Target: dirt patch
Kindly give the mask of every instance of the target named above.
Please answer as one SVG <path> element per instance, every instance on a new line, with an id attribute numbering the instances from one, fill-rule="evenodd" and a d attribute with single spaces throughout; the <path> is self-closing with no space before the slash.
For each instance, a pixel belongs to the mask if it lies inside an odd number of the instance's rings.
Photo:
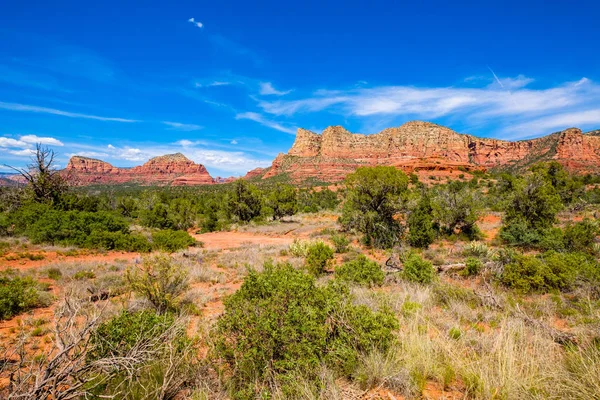
<path id="1" fill-rule="evenodd" d="M 27 259 L 9 260 L 0 260 L 0 271 L 8 269 L 26 270 L 36 268 L 41 268 L 50 264 L 57 262 L 65 264 L 72 264 L 84 262 L 96 262 L 100 263 L 113 262 L 117 260 L 124 260 L 129 261 L 141 256 L 139 253 L 121 252 L 117 252 L 117 251 L 99 254 L 91 254 L 72 256 L 65 256 L 53 251 L 51 252 L 41 252 L 46 257 L 42 260 L 31 260 Z"/>
<path id="2" fill-rule="evenodd" d="M 208 250 L 218 250 L 235 248 L 250 244 L 267 245 L 290 245 L 293 241 L 293 237 L 276 237 L 243 232 L 210 232 L 212 233 L 198 234 L 191 234 L 195 239 L 204 243 L 204 248 Z"/>

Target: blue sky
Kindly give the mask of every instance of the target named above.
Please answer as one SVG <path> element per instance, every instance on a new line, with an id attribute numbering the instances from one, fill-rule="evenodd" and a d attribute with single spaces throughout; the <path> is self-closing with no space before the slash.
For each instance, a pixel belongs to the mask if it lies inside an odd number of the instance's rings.
<path id="1" fill-rule="evenodd" d="M 174 1 L 151 4 L 146 1 L 20 1 L 3 3 L 0 24 L 0 164 L 25 166 L 37 141 L 55 148 L 62 167 L 73 153 L 99 158 L 118 166 L 138 165 L 153 156 L 179 151 L 206 166 L 213 176 L 239 175 L 257 166 L 268 166 L 277 153 L 289 150 L 298 126 L 319 132 L 329 125 L 343 125 L 352 132 L 371 133 L 415 119 L 434 121 L 464 133 L 511 140 L 536 137 L 575 125 L 586 129 L 600 128 L 600 31 L 597 27 L 600 5 L 592 1 L 505 1 L 487 2 L 313 1 L 293 2 L 271 1 Z"/>

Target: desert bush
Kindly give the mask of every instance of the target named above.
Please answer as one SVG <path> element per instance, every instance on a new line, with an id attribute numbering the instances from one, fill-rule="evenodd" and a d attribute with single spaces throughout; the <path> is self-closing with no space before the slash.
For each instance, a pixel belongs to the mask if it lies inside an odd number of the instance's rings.
<path id="1" fill-rule="evenodd" d="M 0 275 L 0 320 L 10 319 L 14 316 L 36 307 L 47 305 L 43 303 L 44 298 L 41 294 L 43 288 L 39 283 L 30 277 L 11 276 L 7 274 Z"/>
<path id="2" fill-rule="evenodd" d="M 431 262 L 424 260 L 417 253 L 411 252 L 408 256 L 406 260 L 404 261 L 402 274 L 403 278 L 409 281 L 426 284 L 431 283 L 435 277 L 435 270 Z"/>
<path id="3" fill-rule="evenodd" d="M 403 232 L 403 226 L 397 218 L 402 209 L 404 200 L 408 192 L 408 176 L 394 167 L 378 166 L 380 167 L 362 167 L 346 177 L 347 196 L 340 222 L 345 229 L 353 229 L 363 234 L 362 240 L 366 244 L 381 248 L 389 248 L 399 241 Z"/>
<path id="4" fill-rule="evenodd" d="M 167 329 L 173 325 L 174 319 L 173 315 L 168 313 L 160 315 L 152 311 L 146 310 L 135 312 L 124 310 L 116 316 L 99 325 L 90 337 L 91 348 L 87 356 L 88 360 L 96 360 L 109 357 L 126 357 L 133 347 L 141 345 L 164 333 Z"/>
<path id="5" fill-rule="evenodd" d="M 147 252 L 151 251 L 152 247 L 149 241 L 145 236 L 138 234 L 132 234 L 120 232 L 94 231 L 85 239 L 84 247 L 97 249 L 110 250 L 117 250 L 141 252 Z"/>
<path id="6" fill-rule="evenodd" d="M 560 253 L 553 251 L 548 251 L 542 255 L 536 256 L 519 255 L 510 263 L 505 266 L 501 278 L 502 283 L 521 292 L 540 291 L 545 291 L 555 289 L 567 289 L 571 287 L 582 270 L 586 266 L 585 256 L 573 253 Z"/>
<path id="7" fill-rule="evenodd" d="M 141 264 L 132 267 L 127 270 L 125 276 L 132 290 L 149 301 L 156 309 L 160 313 L 177 310 L 179 306 L 181 296 L 185 293 L 189 286 L 189 272 L 183 265 L 173 261 L 168 255 L 161 255 L 149 256 L 143 258 Z"/>
<path id="8" fill-rule="evenodd" d="M 362 285 L 382 285 L 385 275 L 378 263 L 368 259 L 367 257 L 361 254 L 354 260 L 343 264 L 335 269 L 335 278 L 343 281 L 355 283 Z"/>
<path id="9" fill-rule="evenodd" d="M 186 232 L 184 231 L 163 230 L 157 231 L 152 234 L 152 243 L 154 248 L 163 251 L 172 252 L 192 246 L 196 243 L 195 239 Z"/>
<path id="10" fill-rule="evenodd" d="M 305 266 L 309 272 L 315 276 L 321 275 L 329 265 L 333 257 L 334 252 L 331 248 L 322 242 L 316 242 L 308 247 L 306 259 Z"/>
<path id="11" fill-rule="evenodd" d="M 482 262 L 478 259 L 473 257 L 468 257 L 465 261 L 465 269 L 460 272 L 464 276 L 473 276 L 479 274 L 483 266 Z"/>
<path id="12" fill-rule="evenodd" d="M 62 277 L 62 273 L 60 269 L 56 267 L 50 267 L 52 268 L 48 268 L 48 269 L 46 272 L 48 278 L 54 280 L 58 280 Z"/>
<path id="13" fill-rule="evenodd" d="M 308 253 L 308 249 L 312 244 L 312 242 L 306 240 L 302 240 L 294 239 L 294 241 L 290 244 L 289 248 L 290 252 L 293 256 L 300 257 L 306 257 Z"/>
<path id="14" fill-rule="evenodd" d="M 564 230 L 564 242 L 565 248 L 569 251 L 590 251 L 597 235 L 600 233 L 600 230 L 597 223 L 589 219 L 582 220 L 583 221 L 567 225 Z"/>
<path id="15" fill-rule="evenodd" d="M 365 306 L 353 306 L 348 288 L 332 283 L 325 287 L 317 286 L 313 277 L 284 264 L 275 266 L 266 264 L 262 273 L 251 271 L 238 291 L 225 301 L 225 313 L 218 319 L 215 341 L 214 356 L 229 379 L 229 386 L 234 398 L 243 399 L 253 399 L 259 396 L 267 398 L 273 387 L 281 387 L 286 398 L 297 398 L 299 393 L 293 393 L 295 381 L 300 378 L 314 381 L 318 380 L 319 365 L 325 363 L 335 370 L 347 375 L 355 369 L 361 352 L 373 349 L 385 351 L 393 341 L 392 331 L 398 328 L 398 322 L 390 310 L 383 308 L 375 313 Z"/>
<path id="16" fill-rule="evenodd" d="M 333 243 L 335 248 L 335 252 L 338 253 L 345 253 L 348 251 L 349 247 L 350 241 L 345 235 L 339 234 L 335 234 L 331 236 L 331 240 Z"/>
<path id="17" fill-rule="evenodd" d="M 464 246 L 463 255 L 468 256 L 482 258 L 486 258 L 490 256 L 490 250 L 486 243 L 474 241 L 468 243 Z"/>

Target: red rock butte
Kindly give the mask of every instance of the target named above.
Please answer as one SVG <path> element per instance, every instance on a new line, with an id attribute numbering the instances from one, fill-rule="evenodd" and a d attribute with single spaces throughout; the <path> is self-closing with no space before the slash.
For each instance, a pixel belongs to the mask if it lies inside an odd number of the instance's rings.
<path id="1" fill-rule="evenodd" d="M 503 170 L 522 171 L 535 162 L 556 160 L 573 172 L 579 173 L 596 172 L 600 171 L 600 136 L 592 132 L 585 134 L 575 127 L 539 138 L 514 142 L 495 139 L 481 138 L 466 134 L 460 134 L 448 128 L 428 122 L 413 121 L 396 128 L 389 128 L 372 135 L 353 134 L 340 126 L 327 127 L 320 135 L 304 129 L 298 129 L 295 142 L 287 154 L 279 154 L 268 171 L 263 175 L 263 179 L 286 173 L 292 180 L 297 181 L 313 178 L 327 182 L 340 181 L 359 166 L 391 165 L 409 172 L 425 170 L 467 171 L 482 170 Z"/>
<path id="2" fill-rule="evenodd" d="M 64 172 L 70 181 L 76 185 L 107 184 L 133 183 L 144 185 L 189 185 L 214 184 L 214 180 L 203 165 L 195 163 L 180 153 L 176 153 L 152 158 L 143 165 L 130 168 L 119 168 L 100 160 L 79 156 L 72 156 Z"/>

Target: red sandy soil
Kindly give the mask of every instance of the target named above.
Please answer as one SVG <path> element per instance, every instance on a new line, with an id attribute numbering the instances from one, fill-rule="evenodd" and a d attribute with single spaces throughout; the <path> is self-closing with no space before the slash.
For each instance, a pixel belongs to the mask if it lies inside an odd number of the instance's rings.
<path id="1" fill-rule="evenodd" d="M 479 219 L 478 224 L 482 232 L 485 236 L 485 241 L 490 242 L 494 240 L 500 229 L 502 221 L 501 217 L 497 215 L 493 214 L 486 214 Z"/>
<path id="2" fill-rule="evenodd" d="M 29 253 L 36 254 L 41 254 L 46 257 L 42 260 L 37 260 L 21 259 L 8 261 L 8 260 L 0 258 L 0 271 L 7 269 L 25 270 L 35 268 L 40 268 L 56 262 L 73 264 L 83 262 L 96 262 L 100 263 L 109 262 L 113 262 L 118 259 L 130 261 L 140 256 L 140 254 L 127 252 L 113 251 L 101 254 L 81 254 L 74 256 L 66 256 L 58 254 L 54 251 L 28 251 Z"/>
<path id="3" fill-rule="evenodd" d="M 293 242 L 293 238 L 287 237 L 276 237 L 244 232 L 210 232 L 212 233 L 198 234 L 190 233 L 196 240 L 204 243 L 204 248 L 210 250 L 221 250 L 239 247 L 250 244 L 270 245 L 289 244 Z"/>

